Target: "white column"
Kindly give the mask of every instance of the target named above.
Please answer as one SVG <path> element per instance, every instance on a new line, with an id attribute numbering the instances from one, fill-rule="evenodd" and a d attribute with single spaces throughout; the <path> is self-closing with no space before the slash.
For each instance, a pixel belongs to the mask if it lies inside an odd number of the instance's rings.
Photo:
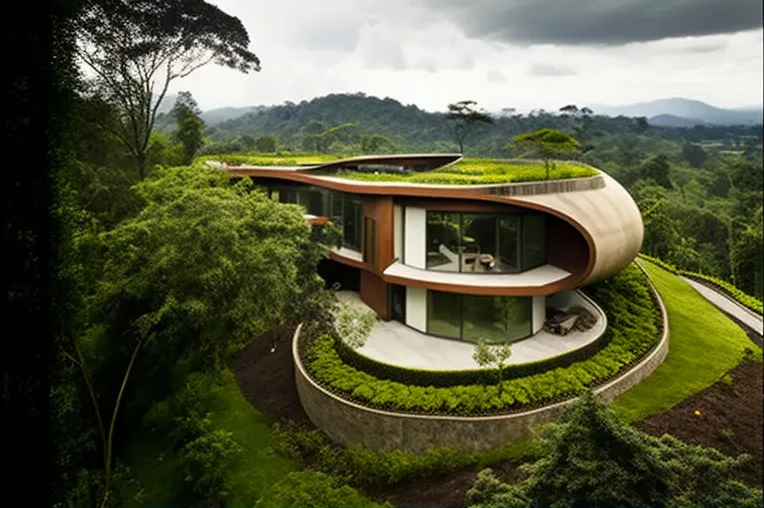
<path id="1" fill-rule="evenodd" d="M 405 245 L 405 255 L 404 264 L 421 269 L 425 269 L 426 265 L 426 210 L 421 208 L 406 207 L 405 214 L 405 225 L 404 223 L 405 235 L 404 241 Z"/>
<path id="2" fill-rule="evenodd" d="M 427 327 L 427 296 L 425 288 L 413 287 L 406 287 L 406 324 L 422 332 L 426 333 Z"/>

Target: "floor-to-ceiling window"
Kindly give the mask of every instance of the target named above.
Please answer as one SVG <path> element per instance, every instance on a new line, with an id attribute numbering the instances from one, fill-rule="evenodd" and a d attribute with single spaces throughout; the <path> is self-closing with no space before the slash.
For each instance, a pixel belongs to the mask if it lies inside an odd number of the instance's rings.
<path id="1" fill-rule="evenodd" d="M 343 208 L 343 242 L 346 247 L 361 252 L 362 248 L 362 202 L 360 196 L 352 194 L 345 194 Z"/>
<path id="2" fill-rule="evenodd" d="M 460 239 L 460 214 L 447 212 L 433 212 L 427 211 L 426 238 L 426 268 L 432 270 L 458 272 L 460 259 L 459 253 Z"/>
<path id="3" fill-rule="evenodd" d="M 493 214 L 448 212 L 428 210 L 426 216 L 427 226 L 426 230 L 427 270 L 469 273 L 515 273 L 537 267 L 546 262 L 544 216 L 539 214 Z"/>
<path id="4" fill-rule="evenodd" d="M 427 290 L 427 333 L 443 337 L 475 342 L 483 339 L 491 343 L 510 342 L 532 336 L 532 297 L 509 297 L 469 295 Z"/>

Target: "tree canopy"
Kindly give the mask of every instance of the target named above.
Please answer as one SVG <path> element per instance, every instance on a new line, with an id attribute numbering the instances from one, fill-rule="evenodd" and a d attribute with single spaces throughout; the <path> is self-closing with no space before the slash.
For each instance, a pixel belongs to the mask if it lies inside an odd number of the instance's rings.
<path id="1" fill-rule="evenodd" d="M 464 100 L 454 103 L 448 104 L 448 112 L 445 117 L 453 122 L 452 127 L 454 136 L 459 146 L 459 153 L 464 153 L 464 142 L 466 138 L 475 128 L 479 123 L 488 124 L 494 124 L 493 118 L 485 112 L 476 108 L 477 102 L 470 100 Z"/>
<path id="2" fill-rule="evenodd" d="M 542 455 L 535 463 L 520 466 L 524 477 L 520 483 L 511 485 L 500 482 L 490 470 L 482 470 L 468 495 L 471 508 L 506 508 L 536 506 L 560 508 L 577 507 L 622 507 L 660 506 L 690 508 L 718 506 L 762 507 L 761 490 L 752 489 L 732 479 L 733 473 L 745 464 L 751 457 L 730 458 L 712 449 L 688 445 L 668 435 L 656 438 L 640 432 L 624 423 L 609 409 L 588 393 L 568 411 L 560 423 L 549 425 Z"/>
<path id="3" fill-rule="evenodd" d="M 197 69 L 212 62 L 244 72 L 260 70 L 260 59 L 248 49 L 249 37 L 239 19 L 225 13 L 217 7 L 202 0 L 92 0 L 87 3 L 77 21 L 78 57 L 96 73 L 87 91 L 111 104 L 118 112 L 114 122 L 100 124 L 122 141 L 136 161 L 140 178 L 145 178 L 147 153 L 158 109 L 171 82 L 187 76 Z"/>

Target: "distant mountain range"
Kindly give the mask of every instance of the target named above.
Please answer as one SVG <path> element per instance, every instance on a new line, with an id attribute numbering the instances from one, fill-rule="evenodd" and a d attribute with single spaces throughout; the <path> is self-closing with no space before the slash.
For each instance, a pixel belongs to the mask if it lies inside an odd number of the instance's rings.
<path id="1" fill-rule="evenodd" d="M 679 127 L 691 127 L 695 125 L 751 125 L 762 124 L 763 106 L 752 106 L 730 109 L 718 108 L 700 101 L 681 98 L 669 98 L 623 106 L 608 106 L 600 105 L 592 107 L 596 114 L 611 116 L 646 117 L 649 123 L 656 126 Z"/>

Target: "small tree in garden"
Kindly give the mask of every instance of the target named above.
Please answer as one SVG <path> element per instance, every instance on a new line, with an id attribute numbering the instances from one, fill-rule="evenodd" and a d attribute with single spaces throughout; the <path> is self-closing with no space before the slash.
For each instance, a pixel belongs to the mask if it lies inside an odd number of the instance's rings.
<path id="1" fill-rule="evenodd" d="M 568 155 L 580 152 L 581 147 L 578 141 L 567 133 L 555 129 L 546 128 L 519 135 L 513 138 L 508 147 L 525 150 L 531 150 L 537 154 L 537 156 L 543 160 L 546 172 L 546 180 L 549 180 L 551 170 L 555 169 L 554 158 L 564 155 Z"/>
<path id="2" fill-rule="evenodd" d="M 339 338 L 346 344 L 355 349 L 363 347 L 376 321 L 376 314 L 372 311 L 366 311 L 357 306 L 342 303 L 338 304 L 333 312 L 334 326 Z"/>
<path id="3" fill-rule="evenodd" d="M 503 380 L 504 372 L 507 366 L 506 363 L 511 356 L 511 348 L 509 343 L 504 343 L 491 345 L 484 339 L 480 339 L 475 346 L 473 354 L 473 358 L 477 364 L 484 368 L 496 368 L 498 375 L 498 382 L 500 386 Z"/>

